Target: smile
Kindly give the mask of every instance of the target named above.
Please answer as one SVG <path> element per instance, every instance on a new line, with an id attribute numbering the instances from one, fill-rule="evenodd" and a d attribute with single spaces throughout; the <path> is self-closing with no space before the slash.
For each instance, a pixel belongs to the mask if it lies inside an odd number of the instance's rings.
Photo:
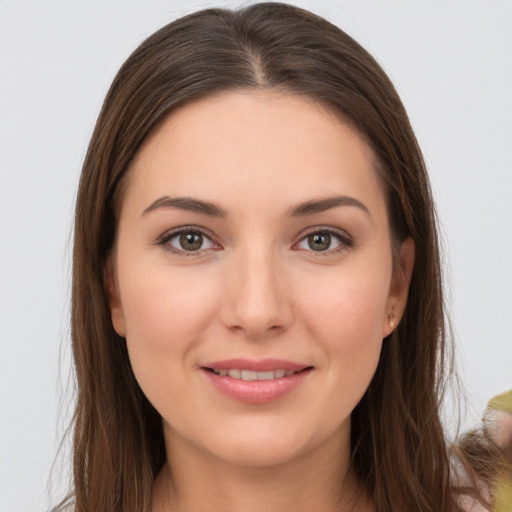
<path id="1" fill-rule="evenodd" d="M 307 366 L 280 360 L 272 360 L 256 361 L 237 359 L 238 360 L 218 361 L 201 367 L 201 369 L 215 389 L 228 398 L 248 404 L 263 404 L 272 402 L 286 396 L 299 387 L 313 370 L 313 366 Z"/>
<path id="2" fill-rule="evenodd" d="M 299 372 L 300 371 L 292 370 L 278 369 L 271 371 L 257 371 L 241 369 L 218 369 L 212 368 L 211 371 L 217 375 L 224 376 L 228 376 L 234 379 L 238 379 L 246 381 L 262 381 L 278 379 L 285 377 L 289 377 Z"/>

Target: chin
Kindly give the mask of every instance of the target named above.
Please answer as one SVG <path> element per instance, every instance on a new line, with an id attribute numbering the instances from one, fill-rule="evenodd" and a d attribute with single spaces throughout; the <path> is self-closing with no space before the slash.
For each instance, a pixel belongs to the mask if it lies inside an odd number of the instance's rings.
<path id="1" fill-rule="evenodd" d="M 299 457 L 307 448 L 303 443 L 298 445 L 292 441 L 280 438 L 281 436 L 277 436 L 279 438 L 268 439 L 269 438 L 249 439 L 227 439 L 223 445 L 216 445 L 213 455 L 231 465 L 243 467 L 264 467 L 275 466 L 289 462 Z"/>
<path id="2" fill-rule="evenodd" d="M 299 460 L 303 457 L 316 451 L 322 452 L 322 445 L 331 453 L 344 445 L 349 436 L 350 421 L 346 422 L 337 428 L 332 425 L 325 425 L 320 430 L 317 425 L 308 425 L 307 421 L 300 424 L 294 429 L 291 421 L 277 424 L 267 424 L 260 422 L 249 422 L 245 425 L 239 425 L 234 429 L 230 429 L 228 435 L 225 430 L 208 439 L 208 446 L 204 446 L 215 458 L 236 466 L 247 467 L 264 467 L 275 466 Z"/>

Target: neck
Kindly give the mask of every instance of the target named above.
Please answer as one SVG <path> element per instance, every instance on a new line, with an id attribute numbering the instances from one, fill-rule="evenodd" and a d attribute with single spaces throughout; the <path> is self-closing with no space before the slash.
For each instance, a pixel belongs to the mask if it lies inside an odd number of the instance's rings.
<path id="1" fill-rule="evenodd" d="M 321 512 L 341 511 L 360 512 L 372 510 L 359 491 L 360 487 L 349 469 L 349 445 L 339 443 L 333 448 L 333 440 L 329 440 L 309 453 L 302 454 L 291 461 L 263 466 L 235 465 L 212 456 L 183 440 L 167 439 L 168 460 L 155 482 L 153 500 L 153 512 L 236 512 L 268 512 L 278 510 L 282 512 L 309 512 L 313 510 Z"/>

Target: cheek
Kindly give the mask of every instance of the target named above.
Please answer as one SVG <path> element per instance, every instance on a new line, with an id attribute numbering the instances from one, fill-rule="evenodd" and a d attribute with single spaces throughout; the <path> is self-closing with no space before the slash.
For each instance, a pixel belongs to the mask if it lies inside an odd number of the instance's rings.
<path id="1" fill-rule="evenodd" d="M 330 378 L 335 389 L 342 390 L 340 400 L 353 400 L 346 406 L 350 408 L 356 405 L 372 378 L 379 360 L 382 343 L 382 320 L 386 313 L 386 304 L 389 287 L 390 271 L 381 262 L 381 267 L 364 266 L 364 270 L 355 267 L 351 268 L 338 269 L 329 276 L 316 281 L 314 286 L 297 294 L 302 297 L 301 307 L 303 323 L 311 338 L 317 340 L 325 357 L 325 362 L 331 369 Z M 354 393 L 346 393 L 350 388 Z"/>
<path id="2" fill-rule="evenodd" d="M 151 333 L 156 334 L 165 332 L 167 339 L 172 338 L 174 334 L 184 330 L 201 331 L 202 317 L 206 316 L 207 306 L 209 302 L 208 298 L 210 294 L 204 286 L 199 287 L 196 283 L 182 279 L 164 279 L 160 280 L 154 280 L 150 277 L 143 283 L 123 293 L 123 308 L 126 317 L 128 333 L 144 338 Z M 157 336 L 154 341 L 166 344 L 165 340 Z"/>
<path id="3" fill-rule="evenodd" d="M 302 299 L 301 308 L 305 313 L 309 328 L 320 332 L 326 337 L 336 344 L 336 339 L 342 339 L 349 343 L 359 343 L 363 340 L 376 338 L 381 340 L 382 320 L 385 314 L 389 287 L 389 279 L 385 272 L 357 272 L 350 269 L 344 269 L 341 271 L 335 272 L 315 281 L 314 285 L 297 293 Z"/>
<path id="4" fill-rule="evenodd" d="M 148 387 L 157 390 L 167 383 L 170 374 L 176 374 L 192 364 L 188 357 L 189 353 L 202 337 L 208 326 L 215 304 L 215 287 L 207 285 L 209 281 L 196 276 L 187 275 L 186 272 L 174 273 L 163 267 L 151 271 L 138 273 L 138 278 L 133 279 L 134 271 L 126 274 L 131 278 L 122 280 L 124 287 L 121 291 L 124 316 L 126 320 L 126 340 L 132 366 L 141 387 L 150 397 L 153 393 Z"/>

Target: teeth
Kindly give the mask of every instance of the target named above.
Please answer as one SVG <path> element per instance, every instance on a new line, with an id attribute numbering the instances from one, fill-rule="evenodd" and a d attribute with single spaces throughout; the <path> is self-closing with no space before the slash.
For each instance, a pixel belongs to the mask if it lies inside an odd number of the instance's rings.
<path id="1" fill-rule="evenodd" d="M 258 380 L 258 372 L 254 371 L 246 370 L 241 370 L 241 376 L 242 380 Z"/>
<path id="2" fill-rule="evenodd" d="M 239 379 L 247 381 L 266 380 L 271 380 L 291 376 L 297 373 L 299 371 L 279 369 L 272 371 L 265 371 L 259 372 L 250 370 L 232 369 L 212 369 L 215 374 L 222 376 L 228 376 L 235 379 Z"/>

